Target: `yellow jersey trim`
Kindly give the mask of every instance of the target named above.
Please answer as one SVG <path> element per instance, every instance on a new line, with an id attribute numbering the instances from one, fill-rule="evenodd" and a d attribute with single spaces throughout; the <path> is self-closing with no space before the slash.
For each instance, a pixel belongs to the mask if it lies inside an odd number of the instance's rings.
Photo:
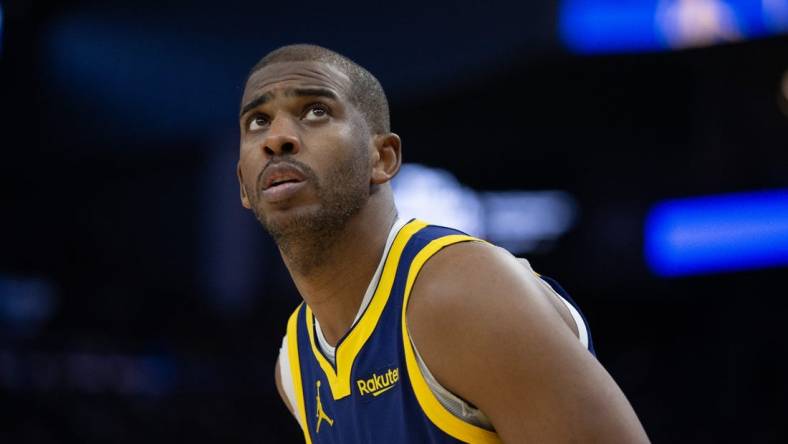
<path id="1" fill-rule="evenodd" d="M 402 227 L 396 236 L 390 248 L 375 292 L 368 306 L 362 316 L 338 345 L 336 351 L 336 370 L 320 351 L 315 340 L 313 313 L 309 307 L 306 308 L 305 324 L 313 353 L 328 380 L 333 399 L 338 400 L 350 395 L 352 389 L 351 372 L 354 361 L 374 330 L 389 299 L 400 258 L 404 249 L 411 237 L 427 225 L 424 221 L 413 220 Z"/>
<path id="2" fill-rule="evenodd" d="M 300 418 L 299 422 L 301 426 L 305 439 L 306 444 L 311 444 L 311 438 L 309 433 L 302 385 L 298 347 L 298 339 L 297 324 L 298 314 L 303 304 L 302 302 L 290 317 L 287 324 L 288 352 L 291 373 L 293 381 L 296 404 L 298 405 L 292 407 L 297 410 Z"/>
<path id="3" fill-rule="evenodd" d="M 468 235 L 449 235 L 432 241 L 418 253 L 412 262 L 408 272 L 402 309 L 402 331 L 407 370 L 412 387 L 421 408 L 432 423 L 447 434 L 461 441 L 470 443 L 497 444 L 502 442 L 496 433 L 468 423 L 458 418 L 444 407 L 438 400 L 427 383 L 418 365 L 408 331 L 406 311 L 413 284 L 422 267 L 426 261 L 441 249 L 452 244 L 468 241 L 481 241 Z"/>

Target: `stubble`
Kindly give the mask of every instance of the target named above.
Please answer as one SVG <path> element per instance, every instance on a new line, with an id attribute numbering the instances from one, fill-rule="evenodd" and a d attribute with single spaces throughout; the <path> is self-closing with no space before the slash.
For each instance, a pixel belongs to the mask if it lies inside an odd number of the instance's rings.
<path id="1" fill-rule="evenodd" d="M 366 149 L 358 148 L 354 153 L 342 162 L 338 162 L 321 182 L 310 167 L 294 159 L 284 159 L 283 162 L 291 163 L 299 167 L 315 190 L 319 205 L 312 211 L 294 211 L 286 217 L 269 218 L 258 208 L 254 212 L 258 220 L 274 239 L 281 252 L 286 258 L 289 266 L 297 269 L 299 273 L 305 274 L 323 264 L 327 258 L 324 253 L 330 249 L 338 239 L 349 219 L 360 211 L 369 199 L 370 191 L 368 176 L 369 157 Z"/>

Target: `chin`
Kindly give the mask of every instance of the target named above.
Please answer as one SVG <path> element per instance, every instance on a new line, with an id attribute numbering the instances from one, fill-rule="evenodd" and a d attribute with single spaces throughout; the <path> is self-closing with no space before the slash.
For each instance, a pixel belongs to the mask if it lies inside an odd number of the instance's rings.
<path id="1" fill-rule="evenodd" d="M 263 217 L 258 217 L 258 219 L 269 233 L 276 238 L 283 236 L 311 231 L 315 225 L 320 223 L 322 210 L 318 205 L 310 205 L 308 206 L 293 207 L 286 209 L 278 209 L 263 213 Z"/>

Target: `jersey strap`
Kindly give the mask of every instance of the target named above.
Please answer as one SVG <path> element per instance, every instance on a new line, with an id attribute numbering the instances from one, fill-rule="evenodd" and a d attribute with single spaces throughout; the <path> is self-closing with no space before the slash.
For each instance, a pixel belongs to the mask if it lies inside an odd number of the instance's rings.
<path id="1" fill-rule="evenodd" d="M 419 405 L 429 420 L 442 431 L 456 439 L 464 442 L 485 444 L 490 443 L 501 443 L 500 439 L 496 433 L 468 423 L 455 416 L 442 405 L 430 388 L 418 365 L 408 330 L 406 311 L 413 284 L 420 271 L 427 260 L 443 248 L 456 243 L 481 240 L 462 234 L 451 234 L 430 241 L 414 258 L 408 271 L 401 314 L 401 326 L 407 371 L 411 384 Z"/>
<path id="2" fill-rule="evenodd" d="M 297 329 L 299 317 L 304 318 L 298 315 L 304 312 L 303 308 L 305 304 L 301 303 L 292 314 L 289 319 L 287 325 L 288 356 L 290 364 L 290 370 L 293 382 L 294 393 L 296 400 L 296 405 L 292 408 L 297 409 L 298 417 L 298 421 L 301 426 L 305 439 L 306 444 L 312 443 L 308 428 L 308 424 L 304 399 L 304 394 L 301 376 L 301 371 L 298 347 L 298 334 Z"/>

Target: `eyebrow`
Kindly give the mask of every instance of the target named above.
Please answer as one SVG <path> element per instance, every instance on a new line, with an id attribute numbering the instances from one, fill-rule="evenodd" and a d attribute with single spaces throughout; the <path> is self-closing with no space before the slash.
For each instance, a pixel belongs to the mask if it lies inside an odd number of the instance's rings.
<path id="1" fill-rule="evenodd" d="M 266 93 L 249 102 L 241 108 L 240 116 L 242 116 L 249 111 L 262 105 L 274 97 L 271 93 Z"/>
<path id="2" fill-rule="evenodd" d="M 322 97 L 334 100 L 338 100 L 338 97 L 336 93 L 329 89 L 321 88 L 295 88 L 285 90 L 285 96 L 294 97 Z M 251 110 L 260 106 L 271 100 L 275 96 L 271 93 L 266 93 L 252 100 L 242 107 L 240 114 L 241 117 Z"/>
<path id="3" fill-rule="evenodd" d="M 285 96 L 306 97 L 321 97 L 328 98 L 334 100 L 338 99 L 337 95 L 329 89 L 321 88 L 297 88 L 293 89 L 289 89 L 285 91 Z"/>

